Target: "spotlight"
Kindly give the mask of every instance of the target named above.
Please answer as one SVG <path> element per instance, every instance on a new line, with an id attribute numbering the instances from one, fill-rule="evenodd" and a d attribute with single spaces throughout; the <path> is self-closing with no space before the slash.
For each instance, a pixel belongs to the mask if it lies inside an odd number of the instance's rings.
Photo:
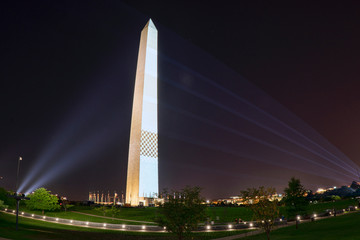
<path id="1" fill-rule="evenodd" d="M 297 220 L 300 220 L 300 216 L 297 216 Z"/>
<path id="2" fill-rule="evenodd" d="M 123 223 L 122 228 L 125 228 L 125 224 L 124 225 Z"/>
<path id="3" fill-rule="evenodd" d="M 142 228 L 144 231 L 146 229 L 145 225 L 143 225 Z"/>
<path id="4" fill-rule="evenodd" d="M 253 227 L 253 223 L 250 223 L 249 226 L 252 227 Z"/>
<path id="5" fill-rule="evenodd" d="M 34 214 L 30 215 L 33 217 L 34 217 Z"/>
<path id="6" fill-rule="evenodd" d="M 60 219 L 56 218 L 56 222 L 57 221 Z"/>
<path id="7" fill-rule="evenodd" d="M 210 225 L 207 225 L 206 228 L 208 230 L 210 230 L 211 226 L 210 228 Z"/>
<path id="8" fill-rule="evenodd" d="M 46 219 L 45 215 L 44 217 L 43 215 L 43 219 Z"/>
<path id="9" fill-rule="evenodd" d="M 105 223 L 102 225 L 105 227 L 108 225 Z"/>
<path id="10" fill-rule="evenodd" d="M 15 213 L 15 210 L 11 211 L 14 213 Z"/>
<path id="11" fill-rule="evenodd" d="M 73 223 L 73 220 L 70 220 L 70 223 Z"/>
<path id="12" fill-rule="evenodd" d="M 89 222 L 86 222 L 86 225 L 89 225 Z"/>
<path id="13" fill-rule="evenodd" d="M 229 226 L 228 224 L 228 228 L 231 229 L 232 227 L 231 223 Z"/>
<path id="14" fill-rule="evenodd" d="M 315 219 L 317 216 L 317 214 L 314 214 Z"/>
<path id="15" fill-rule="evenodd" d="M 7 211 L 7 208 L 5 208 L 5 211 Z"/>
<path id="16" fill-rule="evenodd" d="M 23 215 L 24 215 L 24 212 L 20 213 Z"/>

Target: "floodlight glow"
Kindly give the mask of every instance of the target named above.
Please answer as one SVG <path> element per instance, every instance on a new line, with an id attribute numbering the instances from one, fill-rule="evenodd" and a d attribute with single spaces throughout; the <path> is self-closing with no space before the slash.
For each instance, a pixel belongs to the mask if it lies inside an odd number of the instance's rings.
<path id="1" fill-rule="evenodd" d="M 208 230 L 210 230 L 211 226 L 210 228 L 210 225 L 207 225 L 206 228 Z"/>
<path id="2" fill-rule="evenodd" d="M 317 214 L 314 214 L 315 219 L 317 216 Z"/>
<path id="3" fill-rule="evenodd" d="M 33 217 L 34 217 L 34 214 L 30 215 Z"/>
<path id="4" fill-rule="evenodd" d="M 297 220 L 300 220 L 300 216 L 297 216 Z"/>
<path id="5" fill-rule="evenodd" d="M 265 146 L 271 148 L 280 152 L 316 165 L 320 167 L 344 176 L 350 179 L 349 175 L 339 171 L 335 168 L 332 168 L 326 165 L 320 163 L 309 158 L 305 157 L 293 152 L 287 150 L 276 145 L 247 134 L 226 126 L 222 125 L 210 120 L 184 110 L 177 109 L 167 104 L 164 104 L 164 106 L 187 116 L 188 116 L 205 123 L 209 125 L 211 125 L 224 130 L 228 132 L 233 133 L 239 136 L 250 140 L 254 142 Z M 267 163 L 273 164 L 273 162 L 266 161 L 269 162 Z M 283 165 L 282 165 L 282 167 L 288 167 Z M 344 179 L 338 179 L 341 181 Z M 331 179 L 333 179 L 332 176 Z M 212 148 L 214 147 L 213 145 Z M 300 169 L 295 169 L 298 170 Z"/>
<path id="6" fill-rule="evenodd" d="M 144 224 L 142 227 L 143 230 L 146 228 Z"/>
<path id="7" fill-rule="evenodd" d="M 249 226 L 252 227 L 253 227 L 253 223 L 250 223 Z"/>
<path id="8" fill-rule="evenodd" d="M 5 211 L 7 211 L 7 208 L 5 208 Z"/>
<path id="9" fill-rule="evenodd" d="M 73 220 L 70 220 L 70 223 L 73 223 Z"/>
<path id="10" fill-rule="evenodd" d="M 125 228 L 126 227 L 124 223 L 122 226 L 122 228 Z"/>
<path id="11" fill-rule="evenodd" d="M 15 213 L 15 210 L 11 211 L 14 213 Z"/>
<path id="12" fill-rule="evenodd" d="M 86 160 L 87 157 L 93 155 L 95 150 L 106 146 L 116 134 L 109 129 L 103 129 L 94 135 L 85 142 L 79 144 L 76 148 L 64 155 L 60 156 L 60 158 L 53 166 L 53 167 L 40 176 L 37 181 L 30 186 L 25 192 L 31 192 L 40 187 L 44 186 L 48 182 L 58 177 L 66 171 L 73 169 L 76 164 L 79 164 Z"/>
<path id="13" fill-rule="evenodd" d="M 89 225 L 89 222 L 86 222 L 86 225 Z"/>
<path id="14" fill-rule="evenodd" d="M 229 226 L 228 224 L 228 228 L 231 229 L 232 227 L 231 223 Z"/>
<path id="15" fill-rule="evenodd" d="M 267 158 L 262 158 L 252 155 L 241 153 L 230 148 L 208 143 L 204 141 L 196 140 L 192 137 L 191 138 L 189 137 L 181 136 L 173 134 L 167 134 L 168 137 L 183 141 L 211 149 L 220 151 L 236 156 L 250 160 L 254 160 L 257 161 L 262 162 L 276 166 L 293 170 L 299 171 L 317 176 L 319 176 L 320 175 L 318 171 L 311 169 L 306 168 L 300 169 L 297 168 L 291 165 L 284 165 L 280 163 L 275 161 L 269 162 Z M 339 181 L 345 180 L 334 176 L 330 176 L 327 172 L 326 174 L 320 176 L 333 180 L 335 179 Z M 201 170 L 206 169 L 203 167 L 197 169 Z M 246 175 L 249 177 L 254 177 L 254 175 Z M 212 173 L 213 172 L 217 170 L 212 169 Z M 229 175 L 228 171 L 225 175 Z M 241 174 L 244 175 L 246 174 Z"/>
<path id="16" fill-rule="evenodd" d="M 108 225 L 105 223 L 102 225 L 105 227 Z"/>
<path id="17" fill-rule="evenodd" d="M 356 175 L 354 168 L 357 165 L 332 145 L 331 147 L 338 153 L 343 156 L 344 160 L 338 157 L 319 144 L 312 140 L 301 132 L 297 130 L 275 116 L 274 116 L 246 99 L 235 93 L 196 71 L 170 58 L 163 56 L 166 61 L 181 69 L 180 72 L 189 72 L 191 76 L 212 86 L 244 104 L 244 107 L 239 109 L 243 109 L 250 108 L 260 116 L 253 118 L 250 116 L 242 114 L 238 112 L 239 116 L 246 120 L 251 122 L 301 147 L 317 155 L 350 172 L 351 174 Z M 165 78 L 160 78 L 177 87 L 206 101 L 216 104 L 216 101 L 211 101 L 212 99 L 200 94 L 200 93 L 184 87 L 181 85 Z M 254 86 L 244 79 L 236 74 L 235 74 L 234 78 L 238 78 L 238 80 L 252 92 L 257 92 L 268 99 L 268 102 L 274 102 L 273 100 L 260 91 Z M 325 139 L 309 127 L 303 124 L 311 134 L 319 136 L 322 141 L 327 143 L 327 140 Z M 282 134 L 278 129 L 277 131 L 273 123 L 278 126 L 276 128 L 289 133 L 289 135 Z M 341 164 L 333 161 L 328 157 L 325 155 L 327 155 L 341 162 Z M 343 168 L 342 165 L 346 165 L 348 169 Z M 317 152 L 311 148 L 315 146 Z M 351 167 L 345 160 L 353 165 Z M 286 114 L 290 115 L 288 111 L 285 111 Z M 305 146 L 309 143 L 311 147 Z M 231 113 L 234 110 L 229 109 Z M 290 134 L 294 136 L 289 137 Z M 276 105 L 276 103 L 272 105 Z"/>
<path id="18" fill-rule="evenodd" d="M 24 212 L 20 213 L 23 215 L 24 215 Z"/>
<path id="19" fill-rule="evenodd" d="M 43 219 L 46 219 L 45 215 L 44 217 L 43 215 Z"/>
<path id="20" fill-rule="evenodd" d="M 58 219 L 60 218 L 56 218 L 56 221 L 60 220 Z"/>

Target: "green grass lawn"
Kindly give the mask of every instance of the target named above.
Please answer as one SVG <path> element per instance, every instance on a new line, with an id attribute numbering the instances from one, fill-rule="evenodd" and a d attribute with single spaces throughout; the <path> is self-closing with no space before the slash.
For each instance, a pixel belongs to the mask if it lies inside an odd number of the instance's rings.
<path id="1" fill-rule="evenodd" d="M 148 224 L 146 223 L 139 223 L 121 220 L 113 220 L 104 218 L 102 213 L 93 209 L 93 208 L 84 206 L 86 207 L 78 207 L 70 208 L 67 213 L 63 211 L 47 212 L 44 214 L 47 216 L 56 217 L 83 221 L 98 222 L 104 223 L 127 224 L 136 225 L 141 224 Z M 232 223 L 236 218 L 240 218 L 245 221 L 249 221 L 252 220 L 252 212 L 249 208 L 243 207 L 207 207 L 207 215 L 218 224 L 227 223 Z M 115 218 L 132 220 L 153 222 L 157 214 L 157 208 L 153 207 L 146 208 L 121 208 L 120 213 L 115 216 Z M 351 199 L 332 202 L 320 203 L 314 204 L 310 204 L 308 208 L 308 214 L 319 213 L 331 208 L 341 209 L 346 208 L 350 205 L 357 205 L 357 200 Z M 89 214 L 97 215 L 98 217 L 89 216 L 77 213 L 71 212 L 71 210 Z M 41 211 L 30 211 L 24 209 L 24 211 L 41 215 Z M 280 215 L 285 215 L 285 210 L 282 206 L 280 209 Z M 112 217 L 111 214 L 107 213 L 106 217 Z M 216 220 L 218 216 L 219 220 Z"/>
<path id="2" fill-rule="evenodd" d="M 270 239 L 273 240 L 289 240 L 287 239 L 296 240 L 317 240 L 321 239 L 332 240 L 356 240 L 360 239 L 360 229 L 359 225 L 360 219 L 360 212 L 356 212 L 336 217 L 332 217 L 327 219 L 320 220 L 313 222 L 304 223 L 299 225 L 299 229 L 295 229 L 295 226 L 291 226 L 275 230 L 270 234 Z M 266 240 L 266 234 L 259 234 L 251 237 L 241 238 L 243 240 Z"/>
<path id="3" fill-rule="evenodd" d="M 117 218 L 133 220 L 140 221 L 144 221 L 153 222 L 155 217 L 156 217 L 157 212 L 157 208 L 153 207 L 149 207 L 145 208 L 121 208 L 119 214 L 115 216 Z M 95 210 L 88 207 L 77 207 L 72 210 L 84 213 L 96 215 L 100 216 L 104 215 L 100 212 Z M 107 214 L 104 216 L 111 217 L 112 217 L 111 214 Z"/>
<path id="4" fill-rule="evenodd" d="M 207 212 L 211 219 L 218 223 L 234 222 L 235 218 L 240 218 L 245 221 L 249 221 L 252 220 L 252 212 L 249 208 L 243 207 L 208 207 Z M 351 205 L 356 207 L 358 203 L 356 199 L 348 199 L 346 200 L 342 200 L 334 202 L 327 202 L 323 203 L 311 204 L 308 207 L 307 213 L 310 215 L 314 213 L 318 213 L 323 212 L 327 209 L 341 209 L 346 208 Z M 285 215 L 285 207 L 280 207 L 280 215 Z M 219 218 L 219 220 L 216 220 L 217 215 Z"/>
<path id="5" fill-rule="evenodd" d="M 15 231 L 15 216 L 3 213 L 0 213 L 0 237 L 12 239 L 66 239 L 73 239 L 71 240 L 84 239 L 88 240 L 97 239 L 102 239 L 106 240 L 115 239 L 137 239 L 141 240 L 156 239 L 178 239 L 174 235 L 167 233 L 152 233 L 130 232 L 126 232 L 110 230 L 95 229 L 71 226 L 46 222 L 20 217 L 19 220 L 19 231 Z M 242 233 L 247 231 L 241 230 L 243 231 L 232 231 L 214 232 L 194 233 L 194 239 L 204 240 L 218 238 Z"/>
<path id="6" fill-rule="evenodd" d="M 69 219 L 83 221 L 95 222 L 106 223 L 120 224 L 141 225 L 147 224 L 145 223 L 138 223 L 129 221 L 117 220 L 102 218 L 102 215 L 98 217 L 84 215 L 82 214 L 76 213 L 69 211 L 66 212 L 62 211 L 57 211 L 53 212 L 45 212 L 45 215 L 51 217 L 56 217 L 65 219 Z M 38 215 L 42 215 L 41 211 L 39 211 L 23 210 L 29 213 L 33 213 Z M 89 213 L 92 214 L 98 215 L 98 212 L 94 211 L 94 213 L 90 211 Z"/>

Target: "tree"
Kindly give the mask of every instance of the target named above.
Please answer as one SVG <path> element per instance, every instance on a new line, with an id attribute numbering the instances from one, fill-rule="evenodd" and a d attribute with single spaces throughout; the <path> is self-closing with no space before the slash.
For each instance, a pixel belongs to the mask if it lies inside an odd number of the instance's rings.
<path id="1" fill-rule="evenodd" d="M 0 200 L 0 209 L 7 208 L 8 206 L 9 205 L 5 205 L 4 202 L 5 201 Z"/>
<path id="2" fill-rule="evenodd" d="M 49 211 L 53 211 L 59 209 L 60 209 L 60 207 L 57 196 L 53 195 L 49 191 L 44 188 L 39 188 L 27 197 L 31 199 L 25 202 L 28 209 L 35 210 L 41 210 L 43 215 L 45 210 Z"/>
<path id="3" fill-rule="evenodd" d="M 288 183 L 288 187 L 284 189 L 285 194 L 284 199 L 284 201 L 288 218 L 294 217 L 297 215 L 301 215 L 306 214 L 306 210 L 309 203 L 306 199 L 306 192 L 305 188 L 301 185 L 300 180 L 293 177 L 292 177 L 290 181 Z"/>
<path id="4" fill-rule="evenodd" d="M 270 239 L 270 233 L 276 219 L 279 215 L 279 209 L 277 200 L 272 200 L 271 202 L 272 196 L 277 193 L 274 188 L 266 188 L 262 187 L 256 188 L 249 188 L 245 191 L 242 191 L 241 193 L 245 201 L 246 201 L 250 204 L 248 205 L 253 212 L 253 217 L 258 223 L 259 227 L 263 229 L 266 233 L 268 240 Z"/>
<path id="5" fill-rule="evenodd" d="M 105 205 L 101 205 L 100 207 L 95 208 L 95 210 L 103 214 L 103 216 L 105 216 L 107 212 L 108 211 L 106 206 Z"/>
<path id="6" fill-rule="evenodd" d="M 13 208 L 17 207 L 16 206 L 16 200 L 13 198 L 9 197 L 9 195 L 13 195 L 14 193 L 7 191 L 3 188 L 0 188 L 0 201 L 1 199 L 4 203 L 4 204 L 9 206 Z"/>
<path id="7" fill-rule="evenodd" d="M 107 211 L 111 214 L 111 215 L 113 218 L 120 213 L 120 209 L 114 205 Z"/>
<path id="8" fill-rule="evenodd" d="M 198 224 L 206 219 L 206 206 L 207 205 L 203 204 L 204 200 L 200 195 L 201 189 L 198 187 L 190 187 L 188 186 L 180 191 L 176 191 L 172 194 L 168 194 L 165 190 L 163 196 L 165 196 L 165 203 L 160 204 L 158 217 L 154 220 L 161 226 L 166 227 L 166 231 L 176 234 L 180 240 L 186 235 L 189 235 L 193 231 L 198 228 Z"/>

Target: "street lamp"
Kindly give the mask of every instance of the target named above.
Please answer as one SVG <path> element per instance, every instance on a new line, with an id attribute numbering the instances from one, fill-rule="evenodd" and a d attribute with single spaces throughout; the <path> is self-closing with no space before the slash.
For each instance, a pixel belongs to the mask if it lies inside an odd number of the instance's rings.
<path id="1" fill-rule="evenodd" d="M 27 197 L 26 198 L 24 194 L 19 194 L 17 193 L 18 181 L 20 166 L 20 161 L 22 161 L 22 157 L 20 156 L 18 160 L 17 176 L 16 179 L 16 186 L 14 195 L 7 195 L 15 199 L 17 203 L 16 204 L 16 232 L 18 229 L 18 220 L 19 208 L 19 204 L 20 200 L 27 200 L 31 199 Z"/>
<path id="2" fill-rule="evenodd" d="M 20 156 L 18 160 L 17 175 L 16 179 L 16 183 L 15 192 L 17 192 L 18 184 L 18 180 L 20 168 L 20 161 L 22 161 L 22 157 Z"/>

